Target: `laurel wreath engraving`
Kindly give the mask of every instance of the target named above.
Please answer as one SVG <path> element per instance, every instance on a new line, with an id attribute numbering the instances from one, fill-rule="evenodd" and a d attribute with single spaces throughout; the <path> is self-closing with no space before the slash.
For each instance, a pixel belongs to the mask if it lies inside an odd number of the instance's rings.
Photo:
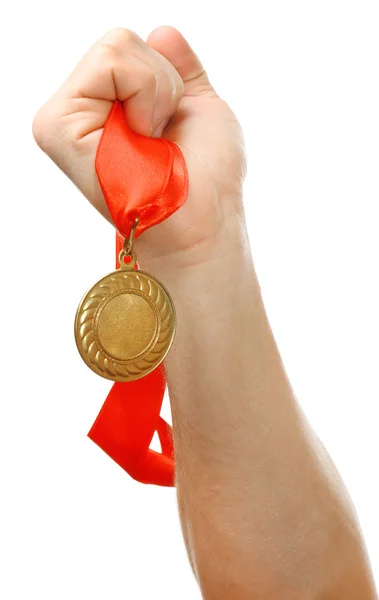
<path id="1" fill-rule="evenodd" d="M 171 346 L 175 331 L 175 312 L 171 297 L 168 292 L 160 282 L 151 275 L 142 271 L 130 270 L 118 270 L 104 277 L 89 290 L 80 303 L 77 312 L 75 322 L 75 338 L 78 349 L 85 363 L 98 374 L 114 381 L 131 381 L 147 375 L 161 363 L 167 354 Z M 156 336 L 142 354 L 134 359 L 120 360 L 104 352 L 97 335 L 96 317 L 99 312 L 99 308 L 112 297 L 120 294 L 124 290 L 133 290 L 147 300 L 156 314 L 158 326 Z"/>

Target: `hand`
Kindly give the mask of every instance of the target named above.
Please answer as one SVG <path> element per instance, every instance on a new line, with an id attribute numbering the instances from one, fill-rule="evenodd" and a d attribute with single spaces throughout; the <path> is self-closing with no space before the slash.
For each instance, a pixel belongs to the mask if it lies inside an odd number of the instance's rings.
<path id="1" fill-rule="evenodd" d="M 33 123 L 33 134 L 38 144 L 70 178 L 102 215 L 112 222 L 94 168 L 95 155 L 105 122 L 114 100 L 122 101 L 129 126 L 138 134 L 159 136 L 175 141 L 184 153 L 189 175 L 189 196 L 187 202 L 166 221 L 147 231 L 137 240 L 139 261 L 141 249 L 145 258 L 173 258 L 175 263 L 196 262 L 206 257 L 230 217 L 241 212 L 242 185 L 245 172 L 245 162 L 242 137 L 239 125 L 232 111 L 216 94 L 199 60 L 181 34 L 172 27 L 159 27 L 150 34 L 146 43 L 134 33 L 124 29 L 116 29 L 109 32 L 91 48 L 61 88 L 38 112 Z"/>

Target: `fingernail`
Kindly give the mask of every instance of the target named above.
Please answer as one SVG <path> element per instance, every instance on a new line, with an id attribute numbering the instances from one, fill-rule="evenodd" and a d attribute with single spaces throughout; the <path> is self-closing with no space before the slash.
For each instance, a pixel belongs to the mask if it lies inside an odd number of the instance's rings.
<path id="1" fill-rule="evenodd" d="M 161 137 L 163 132 L 167 125 L 169 121 L 169 118 L 167 118 L 156 128 L 152 136 L 153 137 Z"/>

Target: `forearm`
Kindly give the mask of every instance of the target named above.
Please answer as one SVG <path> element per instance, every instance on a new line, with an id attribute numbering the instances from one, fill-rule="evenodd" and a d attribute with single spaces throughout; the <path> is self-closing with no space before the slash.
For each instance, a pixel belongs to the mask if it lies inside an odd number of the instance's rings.
<path id="1" fill-rule="evenodd" d="M 190 557 L 206 598 L 228 599 L 263 598 L 319 598 L 370 599 L 375 597 L 366 566 L 359 530 L 346 491 L 332 463 L 302 414 L 287 378 L 266 316 L 242 221 L 232 217 L 219 239 L 215 240 L 211 255 L 201 260 L 202 247 L 193 263 L 162 274 L 175 300 L 178 322 L 178 335 L 166 363 L 172 409 L 177 470 L 176 480 L 183 530 Z"/>

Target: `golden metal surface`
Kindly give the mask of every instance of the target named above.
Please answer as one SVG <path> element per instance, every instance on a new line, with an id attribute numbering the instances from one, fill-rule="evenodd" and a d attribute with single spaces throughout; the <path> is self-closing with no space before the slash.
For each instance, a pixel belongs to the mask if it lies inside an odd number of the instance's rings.
<path id="1" fill-rule="evenodd" d="M 108 275 L 95 284 L 86 294 L 79 305 L 75 320 L 75 338 L 78 349 L 83 359 L 92 370 L 103 377 L 116 381 L 131 381 L 147 375 L 163 361 L 171 346 L 176 329 L 175 309 L 171 298 L 165 287 L 154 277 L 146 272 L 124 267 Z"/>
<path id="2" fill-rule="evenodd" d="M 78 307 L 75 320 L 75 338 L 78 349 L 83 359 L 92 370 L 104 378 L 122 382 L 138 379 L 153 371 L 164 359 L 170 348 L 174 337 L 176 326 L 175 309 L 169 293 L 160 281 L 150 274 L 135 269 L 136 257 L 133 247 L 134 237 L 138 221 L 138 216 L 134 222 L 129 239 L 126 238 L 119 256 L 120 269 L 109 274 L 94 285 L 83 298 Z M 127 256 L 131 261 L 125 263 Z"/>

